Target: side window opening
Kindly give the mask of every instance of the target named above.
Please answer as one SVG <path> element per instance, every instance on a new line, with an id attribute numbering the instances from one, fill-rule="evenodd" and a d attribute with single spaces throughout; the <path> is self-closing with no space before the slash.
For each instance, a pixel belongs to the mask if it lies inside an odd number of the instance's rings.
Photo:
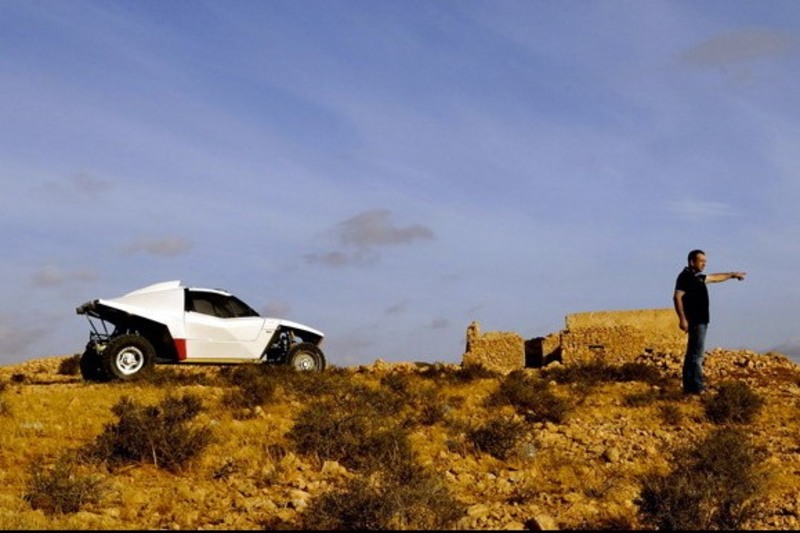
<path id="1" fill-rule="evenodd" d="M 215 306 L 209 294 L 187 291 L 186 296 L 186 311 L 191 311 L 211 316 L 218 316 Z"/>
<path id="2" fill-rule="evenodd" d="M 204 299 L 194 299 L 194 311 L 204 314 L 212 316 L 216 316 L 217 314 L 214 306 L 210 300 Z"/>
<path id="3" fill-rule="evenodd" d="M 241 300 L 232 296 L 227 299 L 233 316 L 238 317 L 256 317 L 260 316 L 259 314 Z"/>
<path id="4" fill-rule="evenodd" d="M 203 314 L 220 318 L 257 317 L 258 313 L 236 297 L 215 293 L 208 293 L 187 291 L 186 302 L 186 311 L 192 311 Z"/>

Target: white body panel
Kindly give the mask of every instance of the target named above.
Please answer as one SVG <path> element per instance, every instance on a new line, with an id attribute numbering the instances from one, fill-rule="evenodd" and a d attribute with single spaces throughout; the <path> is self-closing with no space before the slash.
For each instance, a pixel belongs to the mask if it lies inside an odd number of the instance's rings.
<path id="1" fill-rule="evenodd" d="M 185 287 L 181 286 L 180 281 L 171 281 L 157 284 L 133 291 L 117 298 L 107 299 L 98 299 L 99 303 L 125 311 L 131 314 L 141 316 L 166 325 L 174 339 L 185 338 L 184 319 L 184 291 Z"/>
<path id="2" fill-rule="evenodd" d="M 259 359 L 275 331 L 265 329 L 265 319 L 258 317 L 220 318 L 196 312 L 188 311 L 186 315 L 185 324 L 186 352 L 187 360 L 216 358 L 233 359 Z"/>
<path id="3" fill-rule="evenodd" d="M 194 311 L 185 311 L 186 287 L 179 281 L 169 281 L 148 286 L 116 298 L 96 300 L 101 304 L 166 325 L 174 341 L 182 361 L 188 362 L 233 361 L 259 360 L 277 329 L 282 326 L 314 334 L 322 340 L 324 333 L 299 323 L 281 319 L 252 316 L 229 317 L 225 318 Z M 231 296 L 228 292 L 215 289 L 198 289 L 192 288 L 187 290 Z"/>

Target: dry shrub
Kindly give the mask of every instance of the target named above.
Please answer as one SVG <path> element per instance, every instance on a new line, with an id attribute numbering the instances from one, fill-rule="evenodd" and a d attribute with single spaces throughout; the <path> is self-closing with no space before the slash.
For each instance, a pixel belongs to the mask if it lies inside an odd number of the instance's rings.
<path id="1" fill-rule="evenodd" d="M 225 391 L 222 400 L 222 404 L 235 408 L 253 408 L 257 406 L 262 406 L 273 399 L 276 389 L 276 379 L 262 365 L 252 364 L 238 365 L 231 369 L 226 367 L 221 374 L 233 387 Z"/>
<path id="2" fill-rule="evenodd" d="M 404 426 L 409 428 L 418 425 L 430 426 L 444 420 L 447 414 L 451 412 L 453 407 L 439 392 L 438 388 L 423 381 L 418 375 L 394 372 L 381 377 L 380 384 L 398 397 L 400 404 L 405 414 Z"/>
<path id="3" fill-rule="evenodd" d="M 480 379 L 498 379 L 503 375 L 496 371 L 487 368 L 481 364 L 471 364 L 469 365 L 462 365 L 453 375 L 456 381 L 467 383 Z"/>
<path id="4" fill-rule="evenodd" d="M 287 483 L 287 478 L 291 480 L 291 473 L 296 467 L 291 460 L 287 461 L 287 457 L 293 457 L 290 452 L 284 445 L 275 443 L 266 446 L 262 458 L 263 464 L 267 465 L 255 479 L 255 486 L 259 489 L 263 489 Z"/>
<path id="5" fill-rule="evenodd" d="M 546 381 L 529 376 L 523 371 L 517 370 L 508 374 L 500 383 L 499 389 L 487 398 L 488 407 L 503 405 L 511 405 L 519 415 L 523 416 L 528 422 L 549 422 L 560 423 L 565 420 L 571 409 L 570 403 L 554 394 Z"/>
<path id="6" fill-rule="evenodd" d="M 265 365 L 255 365 L 265 379 L 274 383 L 276 387 L 280 386 L 285 394 L 295 394 L 305 399 L 309 397 L 317 397 L 338 391 L 338 386 L 344 375 L 331 366 L 326 372 L 312 372 L 300 371 L 289 365 L 279 365 L 267 364 Z"/>
<path id="7" fill-rule="evenodd" d="M 673 426 L 677 426 L 683 421 L 683 414 L 679 407 L 673 404 L 667 404 L 660 406 L 659 411 L 660 418 L 666 425 Z"/>
<path id="8" fill-rule="evenodd" d="M 659 390 L 649 389 L 642 392 L 626 394 L 623 397 L 623 404 L 628 407 L 641 407 L 653 404 L 654 403 L 661 399 Z"/>
<path id="9" fill-rule="evenodd" d="M 477 451 L 487 453 L 501 460 L 507 460 L 520 441 L 527 433 L 525 425 L 521 422 L 508 419 L 494 419 L 489 422 L 467 432 L 466 436 L 467 440 Z"/>
<path id="10" fill-rule="evenodd" d="M 41 459 L 32 461 L 28 469 L 29 477 L 24 499 L 35 510 L 41 510 L 47 515 L 75 513 L 81 510 L 84 505 L 98 503 L 102 496 L 104 489 L 101 481 L 97 476 L 84 474 L 79 472 L 75 462 L 63 456 L 51 467 L 46 467 Z"/>
<path id="11" fill-rule="evenodd" d="M 0 416 L 9 416 L 11 413 L 10 405 L 4 397 L 6 389 L 7 391 L 8 386 L 7 382 L 0 381 Z"/>
<path id="12" fill-rule="evenodd" d="M 202 411 L 202 403 L 196 395 L 186 394 L 181 397 L 167 396 L 160 405 L 152 406 L 142 405 L 124 396 L 111 410 L 119 418 L 116 424 L 108 424 L 86 453 L 87 459 L 106 461 L 111 467 L 129 463 L 152 463 L 158 467 L 173 471 L 177 471 L 189 461 L 195 457 L 210 444 L 211 438 L 210 429 L 203 427 L 195 428 L 189 423 Z"/>
<path id="13" fill-rule="evenodd" d="M 385 375 L 380 378 L 380 385 L 394 392 L 403 396 L 409 396 L 413 393 L 415 377 L 410 374 L 398 372 L 392 372 Z"/>
<path id="14" fill-rule="evenodd" d="M 756 517 L 758 500 L 762 495 L 765 478 L 757 466 L 764 454 L 752 445 L 746 433 L 737 428 L 725 427 L 714 431 L 695 447 L 677 451 L 674 470 L 667 474 L 651 474 L 644 477 L 639 504 L 640 515 L 645 523 L 658 529 L 683 530 L 739 529 L 746 527 L 748 520 Z"/>
<path id="15" fill-rule="evenodd" d="M 389 374 L 383 377 L 380 389 L 351 385 L 344 395 L 323 396 L 311 402 L 299 415 L 287 436 L 300 454 L 312 454 L 323 460 L 332 460 L 363 474 L 351 480 L 341 489 L 331 491 L 312 500 L 302 516 L 302 529 L 439 529 L 451 526 L 465 511 L 450 494 L 438 476 L 431 474 L 416 462 L 407 431 L 410 419 L 404 413 L 416 410 L 436 392 L 428 388 L 418 388 L 417 377 L 401 374 Z"/>
<path id="16" fill-rule="evenodd" d="M 449 365 L 439 362 L 430 364 L 428 363 L 420 364 L 420 369 L 418 373 L 420 377 L 437 380 L 447 379 L 452 378 L 456 371 Z"/>
<path id="17" fill-rule="evenodd" d="M 552 366 L 544 368 L 542 373 L 543 379 L 551 379 L 563 384 L 579 384 L 583 385 L 594 386 L 604 382 L 608 382 L 613 380 L 613 367 L 602 360 L 592 360 L 594 361 L 579 362 L 562 365 Z"/>
<path id="18" fill-rule="evenodd" d="M 627 362 L 615 369 L 614 376 L 614 381 L 621 382 L 626 382 L 635 381 L 647 383 L 653 385 L 663 385 L 666 379 L 660 370 L 655 366 L 640 362 Z"/>
<path id="19" fill-rule="evenodd" d="M 591 387 L 607 382 L 622 382 L 639 381 L 655 385 L 661 385 L 666 380 L 657 367 L 641 362 L 627 362 L 620 365 L 610 364 L 602 360 L 589 361 L 544 368 L 543 376 L 561 383 L 578 384 Z"/>
<path id="20" fill-rule="evenodd" d="M 343 488 L 330 491 L 312 500 L 303 513 L 301 528 L 308 530 L 437 530 L 452 529 L 465 512 L 465 507 L 453 497 L 438 476 L 415 464 L 408 464 L 403 475 L 380 473 L 369 478 L 359 477 L 349 480 Z"/>
<path id="21" fill-rule="evenodd" d="M 431 364 L 423 364 L 417 374 L 422 378 L 439 382 L 462 383 L 467 383 L 481 379 L 497 379 L 503 376 L 501 373 L 490 369 L 479 363 L 456 366 L 443 363 L 435 363 Z"/>
<path id="22" fill-rule="evenodd" d="M 242 471 L 242 467 L 235 459 L 228 457 L 216 468 L 212 474 L 212 479 L 217 480 L 226 480 L 231 476 Z"/>
<path id="23" fill-rule="evenodd" d="M 601 511 L 598 515 L 591 518 L 584 518 L 580 523 L 573 527 L 574 530 L 585 531 L 631 531 L 637 529 L 630 518 L 622 515 L 612 514 L 607 511 Z"/>
<path id="24" fill-rule="evenodd" d="M 80 364 L 81 354 L 79 353 L 72 356 L 64 358 L 60 362 L 57 370 L 57 374 L 62 375 L 80 375 Z"/>
<path id="25" fill-rule="evenodd" d="M 180 368 L 180 365 L 172 365 L 158 364 L 148 372 L 140 376 L 137 381 L 138 384 L 147 384 L 157 386 L 188 386 L 195 385 L 212 386 L 216 384 L 216 379 L 205 372 L 190 371 L 186 368 Z M 209 368 L 207 372 L 213 372 L 213 369 Z M 126 383 L 122 381 L 118 383 Z"/>
<path id="26" fill-rule="evenodd" d="M 373 404 L 356 401 L 341 401 L 332 398 L 313 402 L 298 415 L 297 421 L 287 435 L 299 453 L 306 454 L 315 454 L 323 460 L 334 460 L 349 468 L 364 471 L 373 471 L 405 460 L 412 454 L 407 432 L 400 427 L 399 422 L 383 414 L 379 407 L 380 403 Z"/>
<path id="27" fill-rule="evenodd" d="M 431 426 L 435 424 L 446 420 L 447 415 L 451 413 L 458 402 L 458 400 L 451 401 L 446 399 L 434 389 L 426 389 L 414 396 L 411 402 L 411 414 L 408 420 L 412 425 L 417 424 L 425 426 Z"/>
<path id="28" fill-rule="evenodd" d="M 304 401 L 329 395 L 345 394 L 351 386 L 347 374 L 333 366 L 324 372 L 311 372 L 299 371 L 288 365 L 249 364 L 223 368 L 220 374 L 224 381 L 236 387 L 226 392 L 222 402 L 234 408 L 252 408 L 276 400 L 277 391 L 286 396 L 294 395 Z"/>
<path id="29" fill-rule="evenodd" d="M 352 386 L 351 375 L 346 369 L 335 367 L 326 367 L 325 372 L 314 372 L 298 371 L 289 366 L 276 366 L 269 371 L 277 377 L 283 376 L 282 383 L 286 392 L 295 395 L 306 402 L 309 398 L 318 398 L 328 395 L 346 394 Z"/>
<path id="30" fill-rule="evenodd" d="M 763 398 L 749 387 L 746 383 L 737 381 L 729 381 L 721 384 L 716 394 L 705 400 L 704 405 L 706 416 L 713 422 L 718 424 L 727 423 L 747 424 L 753 421 L 760 411 L 765 402 Z"/>

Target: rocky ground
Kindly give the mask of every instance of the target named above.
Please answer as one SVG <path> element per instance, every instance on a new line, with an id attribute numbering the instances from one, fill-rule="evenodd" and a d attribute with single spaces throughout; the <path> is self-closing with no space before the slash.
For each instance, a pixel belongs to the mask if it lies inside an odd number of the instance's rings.
<path id="1" fill-rule="evenodd" d="M 286 437 L 307 404 L 303 397 L 283 391 L 244 418 L 225 406 L 225 386 L 178 380 L 174 383 L 86 383 L 77 375 L 59 374 L 58 369 L 69 356 L 44 358 L 0 369 L 0 529 L 255 529 L 296 527 L 317 497 L 342 486 L 357 475 L 352 468 L 291 445 Z M 489 407 L 486 402 L 503 377 L 486 377 L 462 382 L 444 377 L 460 365 L 407 363 L 389 364 L 378 361 L 371 365 L 334 370 L 352 381 L 379 388 L 391 374 L 409 375 L 414 387 L 445 399 L 448 411 L 432 424 L 417 424 L 410 428 L 411 443 L 420 463 L 436 475 L 463 509 L 463 515 L 452 526 L 460 529 L 564 529 L 645 528 L 637 511 L 643 474 L 670 469 L 675 450 L 694 444 L 716 426 L 705 416 L 702 398 L 659 394 L 658 386 L 638 381 L 608 382 L 588 386 L 551 381 L 552 390 L 572 406 L 564 421 L 527 422 L 526 436 L 504 460 L 468 446 L 465 428 L 477 427 L 495 418 L 520 418 L 509 406 Z M 134 464 L 112 469 L 91 467 L 89 472 L 103 483 L 103 497 L 73 513 L 49 515 L 26 500 L 33 463 L 53 465 L 62 454 L 73 454 L 93 441 L 115 417 L 111 409 L 123 396 L 154 404 L 171 392 L 197 393 L 208 407 L 197 422 L 212 430 L 213 442 L 193 463 L 175 473 L 150 464 Z M 791 530 L 800 527 L 800 424 L 797 417 L 800 395 L 800 367 L 780 354 L 716 349 L 708 353 L 705 368 L 708 382 L 713 386 L 732 380 L 744 382 L 766 400 L 758 417 L 745 428 L 755 444 L 766 450 L 762 467 L 769 480 L 758 500 L 759 513 L 746 524 L 749 529 Z M 669 381 L 679 383 L 680 355 L 640 354 L 635 360 L 658 368 Z M 217 367 L 179 367 L 175 373 L 217 373 Z M 672 422 L 664 421 L 664 406 L 669 406 Z M 543 370 L 526 368 L 525 373 L 539 375 Z M 430 378 L 432 369 L 443 376 Z"/>

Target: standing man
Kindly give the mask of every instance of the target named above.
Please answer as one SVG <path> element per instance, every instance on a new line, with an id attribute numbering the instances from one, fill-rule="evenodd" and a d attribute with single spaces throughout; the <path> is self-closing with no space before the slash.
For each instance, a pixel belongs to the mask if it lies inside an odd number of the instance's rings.
<path id="1" fill-rule="evenodd" d="M 709 300 L 707 284 L 735 279 L 743 280 L 746 272 L 729 272 L 725 273 L 703 274 L 706 263 L 705 253 L 697 248 L 688 254 L 688 266 L 684 268 L 677 278 L 673 298 L 674 306 L 679 319 L 679 328 L 688 333 L 687 347 L 682 371 L 683 387 L 684 392 L 688 394 L 698 394 L 704 391 L 703 372 L 702 368 L 706 333 L 710 317 L 709 312 Z"/>

